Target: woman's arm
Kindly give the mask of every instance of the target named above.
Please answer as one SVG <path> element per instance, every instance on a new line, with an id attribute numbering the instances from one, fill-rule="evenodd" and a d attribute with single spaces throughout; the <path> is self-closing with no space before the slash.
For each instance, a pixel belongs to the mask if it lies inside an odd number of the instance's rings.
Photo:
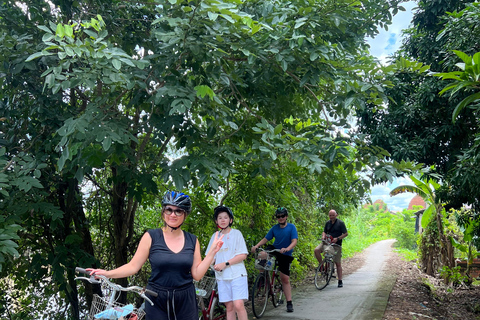
<path id="1" fill-rule="evenodd" d="M 143 236 L 140 242 L 136 252 L 133 258 L 126 264 L 118 268 L 109 271 L 101 269 L 95 269 L 87 268 L 86 270 L 91 272 L 90 275 L 103 275 L 108 278 L 124 278 L 132 275 L 137 273 L 148 259 L 149 254 L 152 240 L 150 235 L 146 232 Z"/>
<path id="2" fill-rule="evenodd" d="M 198 281 L 204 276 L 209 267 L 213 263 L 215 256 L 215 254 L 219 251 L 223 244 L 222 240 L 224 235 L 219 236 L 219 232 L 217 232 L 211 247 L 208 253 L 206 254 L 205 259 L 202 260 L 201 255 L 200 249 L 200 245 L 198 239 L 196 243 L 194 255 L 194 259 L 191 271 L 193 279 Z"/>
<path id="3" fill-rule="evenodd" d="M 247 258 L 247 254 L 239 254 L 237 255 L 236 255 L 232 258 L 228 260 L 230 266 L 241 262 L 245 260 Z M 217 271 L 222 271 L 226 269 L 227 267 L 226 261 L 215 265 L 214 268 Z"/>

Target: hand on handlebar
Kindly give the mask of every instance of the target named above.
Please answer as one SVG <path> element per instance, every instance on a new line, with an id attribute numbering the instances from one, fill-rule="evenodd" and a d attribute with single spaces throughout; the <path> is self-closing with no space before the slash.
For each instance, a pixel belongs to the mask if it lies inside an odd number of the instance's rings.
<path id="1" fill-rule="evenodd" d="M 103 269 L 99 269 L 87 268 L 88 269 L 84 269 L 90 274 L 88 275 L 94 276 L 99 276 L 97 275 L 105 276 L 106 278 L 106 273 L 107 271 Z"/>

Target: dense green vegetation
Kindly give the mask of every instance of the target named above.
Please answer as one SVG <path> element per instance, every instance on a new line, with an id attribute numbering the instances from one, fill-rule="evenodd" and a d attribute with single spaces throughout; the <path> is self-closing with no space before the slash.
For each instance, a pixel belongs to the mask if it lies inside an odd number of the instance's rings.
<path id="1" fill-rule="evenodd" d="M 429 272 L 436 273 L 452 261 L 451 251 L 439 259 L 436 253 L 446 239 L 469 260 L 476 255 L 479 243 L 478 202 L 478 81 L 479 49 L 476 34 L 479 4 L 458 0 L 420 1 L 404 45 L 385 67 L 369 55 L 365 37 L 376 35 L 402 7 L 400 0 L 259 1 L 255 0 L 150 0 L 138 1 L 103 0 L 3 1 L 0 5 L 0 261 L 0 317 L 10 319 L 78 319 L 85 304 L 81 297 L 92 298 L 92 287 L 85 288 L 74 280 L 74 266 L 116 268 L 129 260 L 145 230 L 160 226 L 159 201 L 165 190 L 176 189 L 190 194 L 195 206 L 184 227 L 198 236 L 204 249 L 213 230 L 212 209 L 220 203 L 234 208 L 235 226 L 242 231 L 249 246 L 261 239 L 274 222 L 273 213 L 277 206 L 287 207 L 300 235 L 294 267 L 294 279 L 300 279 L 314 263 L 312 253 L 330 208 L 337 209 L 350 231 L 344 252 L 348 256 L 377 240 L 395 237 L 402 248 L 413 249 L 416 242 L 410 232 L 411 212 L 393 215 L 375 208 L 357 209 L 366 199 L 371 186 L 404 175 L 423 174 L 418 181 L 428 186 L 436 211 L 421 223 L 427 228 L 419 244 L 421 261 L 431 261 Z M 145 283 L 148 265 L 137 277 L 118 281 Z M 472 204 L 472 210 L 460 210 L 463 203 Z M 356 115 L 360 127 L 350 126 Z M 436 78 L 425 72 L 427 68 L 437 73 Z M 438 94 L 444 88 L 452 96 Z"/>

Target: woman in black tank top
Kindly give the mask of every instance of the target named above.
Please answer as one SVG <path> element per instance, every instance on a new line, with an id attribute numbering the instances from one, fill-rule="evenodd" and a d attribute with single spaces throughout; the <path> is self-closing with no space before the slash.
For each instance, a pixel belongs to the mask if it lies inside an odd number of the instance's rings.
<path id="1" fill-rule="evenodd" d="M 149 258 L 152 270 L 148 283 L 147 288 L 158 293 L 158 297 L 149 297 L 154 303 L 154 307 L 146 302 L 146 320 L 198 320 L 198 315 L 193 280 L 200 280 L 206 272 L 213 261 L 215 255 L 223 244 L 222 237 L 217 233 L 212 248 L 207 254 L 203 261 L 201 257 L 199 241 L 193 234 L 183 231 L 181 227 L 191 210 L 191 201 L 188 195 L 174 191 L 166 193 L 162 200 L 162 216 L 165 226 L 160 229 L 150 229 L 143 235 L 136 252 L 130 262 L 116 269 L 107 271 L 102 269 L 87 269 L 93 274 L 103 275 L 109 278 L 124 278 L 137 273 Z"/>

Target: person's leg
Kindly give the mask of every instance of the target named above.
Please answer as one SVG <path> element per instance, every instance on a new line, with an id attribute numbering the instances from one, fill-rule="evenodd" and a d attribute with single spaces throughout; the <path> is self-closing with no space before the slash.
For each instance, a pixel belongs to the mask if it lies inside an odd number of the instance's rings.
<path id="1" fill-rule="evenodd" d="M 287 312 L 293 312 L 292 294 L 291 290 L 290 279 L 290 267 L 292 260 L 293 262 L 293 257 L 284 255 L 280 253 L 277 258 L 279 274 L 280 274 L 280 278 L 287 303 Z"/>
<path id="2" fill-rule="evenodd" d="M 319 265 L 321 264 L 323 260 L 322 256 L 323 248 L 323 243 L 321 243 L 314 249 L 314 253 L 315 257 L 319 263 Z"/>
<path id="3" fill-rule="evenodd" d="M 334 258 L 335 266 L 336 264 L 337 273 L 338 287 L 343 287 L 343 272 L 341 262 L 342 250 L 341 246 L 338 251 Z"/>
<path id="4" fill-rule="evenodd" d="M 234 320 L 236 319 L 234 305 L 233 301 L 229 301 L 227 302 L 223 302 L 226 308 L 226 319 L 229 320 Z"/>
<path id="5" fill-rule="evenodd" d="M 248 301 L 248 279 L 245 275 L 232 280 L 232 298 L 235 312 L 239 320 L 248 320 L 247 312 L 244 305 L 244 301 Z"/>
<path id="6" fill-rule="evenodd" d="M 248 320 L 248 317 L 247 312 L 244 305 L 244 301 L 242 300 L 237 300 L 233 301 L 234 308 L 234 312 L 236 313 L 238 320 Z M 227 316 L 227 320 L 229 320 L 228 318 Z M 235 319 L 234 317 L 233 319 Z"/>
<path id="7" fill-rule="evenodd" d="M 342 279 L 342 267 L 341 262 L 336 262 L 335 265 L 336 263 L 337 273 L 337 279 L 340 281 L 342 281 L 343 277 Z"/>
<path id="8" fill-rule="evenodd" d="M 282 287 L 287 301 L 291 301 L 292 300 L 291 285 L 289 280 L 289 276 L 282 273 L 280 273 L 280 278 L 282 283 Z"/>
<path id="9" fill-rule="evenodd" d="M 219 298 L 219 302 L 224 304 L 226 307 L 226 312 L 227 320 L 235 320 L 235 312 L 234 308 L 232 295 L 233 291 L 232 286 L 232 281 L 230 280 L 217 280 L 217 286 Z"/>

